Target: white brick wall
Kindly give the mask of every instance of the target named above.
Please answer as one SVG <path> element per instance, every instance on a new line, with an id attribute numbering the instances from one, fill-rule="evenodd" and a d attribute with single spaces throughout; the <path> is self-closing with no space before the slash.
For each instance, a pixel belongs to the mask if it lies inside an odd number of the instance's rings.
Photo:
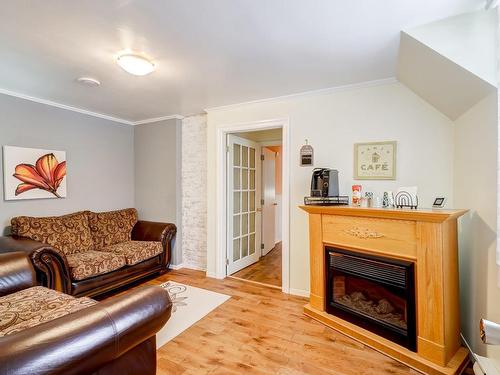
<path id="1" fill-rule="evenodd" d="M 206 270 L 207 248 L 207 203 L 206 198 L 207 170 L 207 122 L 206 115 L 198 115 L 184 118 L 182 122 L 182 216 L 182 262 L 185 267 Z"/>

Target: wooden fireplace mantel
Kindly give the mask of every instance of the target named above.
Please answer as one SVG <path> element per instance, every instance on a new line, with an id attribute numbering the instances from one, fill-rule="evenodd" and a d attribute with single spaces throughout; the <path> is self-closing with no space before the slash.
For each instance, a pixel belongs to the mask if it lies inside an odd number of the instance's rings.
<path id="1" fill-rule="evenodd" d="M 310 259 L 310 303 L 305 306 L 305 314 L 406 364 L 411 367 L 428 374 L 459 374 L 468 362 L 468 351 L 461 345 L 460 336 L 458 262 L 457 239 L 457 219 L 468 210 L 416 209 L 383 209 L 342 206 L 301 206 L 309 215 Z M 412 351 L 389 340 L 326 312 L 325 299 L 326 272 L 324 245 L 331 245 L 357 252 L 395 259 L 408 260 L 415 263 L 416 316 L 417 320 L 417 352 Z"/>

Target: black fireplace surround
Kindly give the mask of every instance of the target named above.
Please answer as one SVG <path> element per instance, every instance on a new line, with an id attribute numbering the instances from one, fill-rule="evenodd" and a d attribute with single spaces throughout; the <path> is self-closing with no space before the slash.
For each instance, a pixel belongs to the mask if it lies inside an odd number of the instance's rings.
<path id="1" fill-rule="evenodd" d="M 331 314 L 350 322 L 408 348 L 409 350 L 416 351 L 416 323 L 414 263 L 374 256 L 332 247 L 325 246 L 326 272 L 326 311 Z"/>

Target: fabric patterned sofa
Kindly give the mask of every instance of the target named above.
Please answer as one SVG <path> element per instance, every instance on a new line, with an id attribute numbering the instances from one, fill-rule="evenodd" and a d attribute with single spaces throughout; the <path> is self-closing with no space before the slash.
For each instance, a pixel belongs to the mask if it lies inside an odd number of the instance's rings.
<path id="1" fill-rule="evenodd" d="M 0 253 L 0 374 L 19 375 L 36 374 L 40 375 L 57 374 L 91 374 L 95 375 L 114 374 L 128 375 L 137 374 L 152 375 L 156 373 L 156 332 L 162 328 L 170 317 L 172 304 L 167 292 L 163 288 L 152 286 L 139 288 L 99 303 L 87 297 L 76 298 L 57 291 L 36 285 L 35 273 L 30 261 L 24 252 Z"/>
<path id="2" fill-rule="evenodd" d="M 0 238 L 0 253 L 15 251 L 23 251 L 28 254 L 36 270 L 40 284 L 75 296 L 94 296 L 104 293 L 151 274 L 166 272 L 170 261 L 172 241 L 176 233 L 176 228 L 174 224 L 139 221 L 136 209 L 131 208 L 122 210 L 97 213 L 89 211 L 83 211 L 57 217 L 35 217 L 19 216 L 11 220 L 11 236 Z"/>

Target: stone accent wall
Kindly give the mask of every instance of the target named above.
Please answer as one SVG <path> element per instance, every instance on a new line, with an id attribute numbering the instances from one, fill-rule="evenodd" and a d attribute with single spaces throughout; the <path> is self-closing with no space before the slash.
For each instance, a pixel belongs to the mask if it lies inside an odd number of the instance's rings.
<path id="1" fill-rule="evenodd" d="M 206 190 L 207 178 L 207 120 L 206 115 L 197 115 L 184 118 L 182 122 L 182 231 L 182 258 L 184 267 L 205 270 L 207 262 L 207 194 Z"/>

